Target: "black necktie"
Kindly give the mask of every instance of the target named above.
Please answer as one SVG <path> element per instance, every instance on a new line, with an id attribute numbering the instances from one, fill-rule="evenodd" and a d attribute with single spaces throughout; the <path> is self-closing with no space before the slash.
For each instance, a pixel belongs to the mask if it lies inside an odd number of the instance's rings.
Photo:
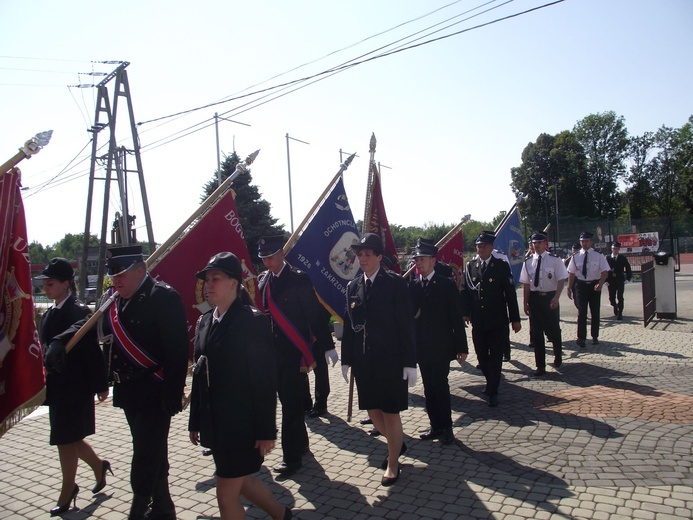
<path id="1" fill-rule="evenodd" d="M 372 280 L 368 278 L 366 281 L 366 294 L 368 294 L 369 293 L 371 289 L 373 284 Z"/>
<path id="2" fill-rule="evenodd" d="M 582 274 L 585 279 L 587 278 L 587 250 L 584 255 L 583 263 L 582 268 Z"/>
<path id="3" fill-rule="evenodd" d="M 427 288 L 429 281 L 427 278 L 423 278 L 425 279 L 422 279 L 422 285 L 424 289 Z"/>
<path id="4" fill-rule="evenodd" d="M 538 287 L 539 283 L 539 279 L 541 266 L 542 257 L 540 256 L 539 256 L 536 268 L 534 279 L 534 287 Z"/>
<path id="5" fill-rule="evenodd" d="M 482 261 L 480 268 L 480 272 L 483 277 L 486 267 L 486 262 L 484 261 Z"/>

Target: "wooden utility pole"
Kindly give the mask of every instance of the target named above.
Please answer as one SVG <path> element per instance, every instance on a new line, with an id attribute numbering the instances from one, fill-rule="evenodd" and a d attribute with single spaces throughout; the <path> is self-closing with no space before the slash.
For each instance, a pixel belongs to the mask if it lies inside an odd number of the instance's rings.
<path id="1" fill-rule="evenodd" d="M 92 148 L 82 257 L 80 265 L 79 294 L 83 301 L 88 279 L 88 264 L 90 228 L 93 204 L 95 180 L 105 180 L 96 288 L 97 297 L 101 294 L 104 275 L 104 261 L 107 243 L 109 215 L 110 187 L 114 171 L 123 210 L 116 218 L 114 227 L 118 228 L 114 236 L 118 237 L 121 245 L 126 245 L 134 241 L 132 226 L 135 217 L 129 214 L 128 194 L 126 189 L 128 173 L 136 173 L 138 177 L 150 251 L 154 250 L 156 245 L 154 240 L 141 158 L 139 141 L 126 68 L 130 62 L 119 62 L 119 66 L 97 85 L 97 99 L 94 124 L 88 131 L 92 134 Z M 116 127 L 119 102 L 122 97 L 125 101 L 129 120 L 131 147 L 119 146 L 116 137 Z M 109 130 L 108 150 L 105 155 L 98 156 L 100 132 L 105 129 Z M 135 157 L 135 170 L 128 170 L 125 158 L 128 154 Z M 96 178 L 97 162 L 105 168 L 105 178 Z M 112 106 L 107 86 L 114 79 L 113 101 Z"/>

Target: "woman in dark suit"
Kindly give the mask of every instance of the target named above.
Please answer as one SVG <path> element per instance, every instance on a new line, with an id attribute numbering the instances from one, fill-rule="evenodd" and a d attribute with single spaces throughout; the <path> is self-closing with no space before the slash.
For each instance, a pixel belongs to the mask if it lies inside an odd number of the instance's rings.
<path id="1" fill-rule="evenodd" d="M 218 505 L 223 520 L 245 518 L 245 510 L 240 499 L 241 495 L 268 513 L 275 520 L 292 518 L 291 510 L 280 505 L 265 484 L 252 475 L 260 470 L 265 455 L 274 448 L 276 437 L 276 406 L 277 376 L 270 329 L 267 317 L 251 305 L 249 296 L 242 286 L 242 270 L 240 262 L 233 253 L 221 252 L 212 257 L 206 267 L 195 276 L 206 281 L 206 297 L 215 308 L 201 317 L 198 322 L 195 341 L 193 376 L 189 429 L 191 442 L 196 446 L 201 440 L 211 449 L 216 468 Z"/>
<path id="2" fill-rule="evenodd" d="M 99 458 L 85 438 L 95 432 L 94 393 L 103 402 L 109 395 L 105 363 L 94 331 L 83 338 L 70 353 L 65 356 L 57 369 L 48 370 L 46 377 L 46 403 L 49 407 L 50 430 L 50 445 L 57 445 L 62 473 L 62 488 L 56 506 L 49 511 L 53 517 L 68 510 L 71 502 L 75 502 L 79 489 L 75 482 L 78 460 L 83 460 L 92 468 L 97 482 L 92 490 L 95 495 L 106 486 L 106 472 L 111 471 L 109 462 Z M 38 278 L 43 280 L 43 288 L 47 297 L 56 303 L 42 315 L 40 326 L 40 338 L 46 360 L 49 356 L 48 347 L 54 337 L 90 314 L 89 308 L 75 298 L 74 270 L 65 258 L 53 258 Z"/>
<path id="3" fill-rule="evenodd" d="M 367 411 L 376 429 L 387 438 L 388 456 L 382 466 L 385 472 L 381 480 L 383 486 L 392 486 L 397 480 L 400 473 L 399 456 L 407 450 L 403 440 L 403 430 L 399 412 L 408 408 L 408 387 L 416 383 L 416 354 L 412 311 L 407 286 L 403 279 L 396 274 L 379 268 L 384 249 L 380 236 L 367 232 L 358 244 L 351 246 L 356 252 L 363 274 L 352 280 L 347 287 L 347 306 L 342 343 L 342 370 L 347 383 L 349 368 L 353 366 L 353 374 L 357 385 L 359 408 Z"/>

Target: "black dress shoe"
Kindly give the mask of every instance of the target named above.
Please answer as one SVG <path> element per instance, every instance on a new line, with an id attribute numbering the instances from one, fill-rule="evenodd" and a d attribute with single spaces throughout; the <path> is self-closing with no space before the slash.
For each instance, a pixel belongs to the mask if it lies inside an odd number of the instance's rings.
<path id="1" fill-rule="evenodd" d="M 585 340 L 583 339 L 578 339 L 577 338 L 576 343 L 580 348 L 585 348 Z"/>
<path id="2" fill-rule="evenodd" d="M 202 455 L 205 456 L 211 456 L 212 454 L 212 449 L 210 448 L 205 448 L 204 450 L 203 448 Z"/>
<path id="3" fill-rule="evenodd" d="M 291 520 L 293 517 L 292 510 L 287 507 L 285 507 L 285 511 L 284 513 L 283 520 Z"/>
<path id="4" fill-rule="evenodd" d="M 592 338 L 592 344 L 595 345 L 599 344 L 599 342 L 597 338 L 595 337 L 596 338 Z"/>
<path id="5" fill-rule="evenodd" d="M 442 444 L 445 445 L 450 445 L 454 443 L 455 439 L 452 428 L 447 428 L 443 430 L 443 434 L 440 438 Z"/>
<path id="6" fill-rule="evenodd" d="M 497 407 L 499 403 L 498 398 L 497 396 L 490 396 L 489 399 L 488 406 L 491 407 Z"/>
<path id="7" fill-rule="evenodd" d="M 302 467 L 302 463 L 300 462 L 289 464 L 283 462 L 275 467 L 274 466 L 273 471 L 283 476 L 288 476 L 296 472 Z"/>
<path id="8" fill-rule="evenodd" d="M 618 310 L 617 306 L 613 305 L 613 308 L 614 316 L 618 316 L 619 313 Z"/>
<path id="9" fill-rule="evenodd" d="M 424 433 L 420 435 L 420 439 L 425 440 L 432 440 L 441 438 L 444 432 L 442 429 L 430 429 Z"/>
<path id="10" fill-rule="evenodd" d="M 373 423 L 372 419 L 368 418 L 365 418 L 360 420 L 360 424 L 364 425 L 373 424 Z"/>
<path id="11" fill-rule="evenodd" d="M 311 418 L 315 418 L 326 415 L 328 412 L 326 408 L 324 409 L 318 409 L 314 408 L 308 412 L 308 416 Z"/>
<path id="12" fill-rule="evenodd" d="M 554 363 L 553 363 L 555 368 L 560 368 L 558 367 L 562 366 L 562 358 L 560 357 L 555 357 L 554 359 Z"/>
<path id="13" fill-rule="evenodd" d="M 76 507 L 76 498 L 79 492 L 79 487 L 75 484 L 73 491 L 70 497 L 66 503 L 62 505 L 57 506 L 51 509 L 50 510 L 50 516 L 57 516 L 61 515 L 69 510 L 70 504 L 73 501 L 73 507 Z"/>
<path id="14" fill-rule="evenodd" d="M 113 472 L 111 468 L 110 462 L 106 460 L 102 460 L 102 475 L 101 479 L 92 489 L 92 494 L 96 494 L 100 492 L 106 485 L 106 473 L 109 472 L 113 475 Z"/>
<path id="15" fill-rule="evenodd" d="M 503 361 L 505 362 L 509 362 L 511 359 L 510 354 L 505 354 L 503 357 Z"/>
<path id="16" fill-rule="evenodd" d="M 394 477 L 387 477 L 383 476 L 381 480 L 381 485 L 385 487 L 387 487 L 391 486 L 396 483 L 401 473 L 401 468 L 398 468 L 397 475 Z"/>
<path id="17" fill-rule="evenodd" d="M 368 432 L 370 436 L 377 437 L 381 435 L 377 428 L 373 428 Z"/>
<path id="18" fill-rule="evenodd" d="M 386 468 L 387 470 L 389 456 L 387 457 L 386 457 L 381 465 L 381 469 L 385 470 Z M 403 441 L 402 446 L 400 452 L 400 456 L 404 455 L 407 451 L 407 447 L 405 443 Z"/>
<path id="19" fill-rule="evenodd" d="M 537 377 L 545 375 L 546 373 L 545 369 L 541 368 L 539 368 L 535 371 L 534 371 L 532 375 Z"/>
<path id="20" fill-rule="evenodd" d="M 623 320 L 622 319 L 622 313 L 618 312 L 620 313 L 618 314 L 616 319 L 619 321 Z"/>

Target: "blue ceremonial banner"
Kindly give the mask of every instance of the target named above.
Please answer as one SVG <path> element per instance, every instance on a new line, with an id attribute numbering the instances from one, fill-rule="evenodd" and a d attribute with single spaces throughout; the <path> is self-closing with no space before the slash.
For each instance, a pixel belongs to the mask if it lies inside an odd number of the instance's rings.
<path id="1" fill-rule="evenodd" d="M 525 247 L 524 240 L 522 235 L 519 212 L 516 204 L 508 216 L 504 220 L 496 230 L 496 239 L 493 246 L 507 255 L 516 285 L 518 284 L 522 267 L 524 261 Z"/>
<path id="2" fill-rule="evenodd" d="M 340 175 L 314 215 L 301 232 L 299 238 L 285 256 L 288 263 L 308 274 L 320 300 L 332 315 L 341 318 L 345 310 L 347 284 L 357 273 L 359 265 L 351 246 L 359 241 L 359 233 L 345 192 L 342 175 Z"/>

